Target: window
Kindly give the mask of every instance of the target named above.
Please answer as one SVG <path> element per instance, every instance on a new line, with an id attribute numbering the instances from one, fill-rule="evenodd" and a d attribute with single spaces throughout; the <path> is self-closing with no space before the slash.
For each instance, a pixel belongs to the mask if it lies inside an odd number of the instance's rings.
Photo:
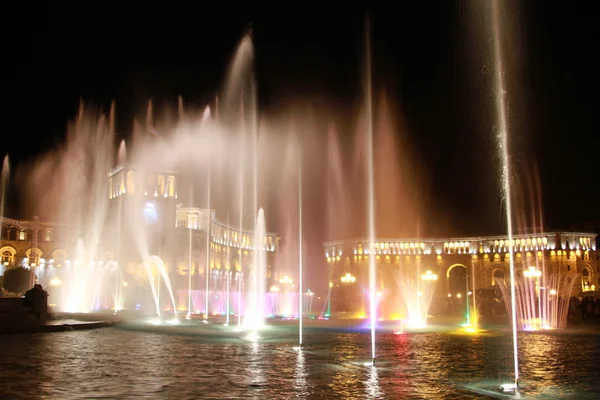
<path id="1" fill-rule="evenodd" d="M 7 249 L 7 250 L 2 251 L 1 256 L 1 261 L 3 265 L 8 265 L 12 264 L 14 253 L 11 251 Z"/>
<path id="2" fill-rule="evenodd" d="M 39 261 L 42 255 L 42 252 L 38 249 L 34 248 L 30 248 L 26 253 L 26 255 L 28 259 L 28 264 L 31 266 L 35 266 L 39 265 Z"/>
<path id="3" fill-rule="evenodd" d="M 165 176 L 161 175 L 160 174 L 157 178 L 158 194 L 158 195 L 167 197 L 166 196 L 166 187 Z"/>
<path id="4" fill-rule="evenodd" d="M 168 196 L 171 197 L 175 197 L 175 177 L 173 176 L 168 176 Z"/>
<path id="5" fill-rule="evenodd" d="M 131 195 L 136 193 L 135 192 L 135 188 L 136 174 L 134 171 L 129 171 L 127 174 L 127 193 Z"/>
<path id="6" fill-rule="evenodd" d="M 582 280 L 581 282 L 583 291 L 593 290 L 591 287 L 591 272 L 589 268 L 588 267 L 584 267 L 582 271 Z"/>

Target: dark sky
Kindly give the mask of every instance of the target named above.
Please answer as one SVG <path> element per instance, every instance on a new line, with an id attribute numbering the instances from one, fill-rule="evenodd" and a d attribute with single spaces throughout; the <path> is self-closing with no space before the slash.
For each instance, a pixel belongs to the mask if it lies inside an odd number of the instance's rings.
<path id="1" fill-rule="evenodd" d="M 248 23 L 252 23 L 256 56 L 256 73 L 262 114 L 277 114 L 278 108 L 299 100 L 337 110 L 331 119 L 340 123 L 342 134 L 350 137 L 354 132 L 344 132 L 344 121 L 353 119 L 362 101 L 362 43 L 366 6 L 343 8 L 284 8 L 280 5 L 258 6 L 245 13 L 232 3 L 221 10 L 169 3 L 141 3 L 136 7 L 106 2 L 64 6 L 55 5 L 47 10 L 20 10 L 14 13 L 16 29 L 4 24 L 2 88 L 3 133 L 0 148 L 16 164 L 60 142 L 67 121 L 74 116 L 80 97 L 106 107 L 114 98 L 122 136 L 135 114 L 144 110 L 147 99 L 174 104 L 179 93 L 191 104 L 201 105 L 211 101 L 221 86 L 230 59 Z M 398 2 L 393 9 L 372 6 L 375 92 L 385 89 L 399 107 L 396 111 L 404 121 L 411 150 L 424 168 L 433 216 L 443 215 L 443 228 L 430 228 L 431 233 L 496 234 L 504 230 L 498 186 L 490 88 L 491 60 L 479 56 L 476 43 L 487 40 L 471 30 L 467 1 L 453 2 Z M 598 25 L 593 13 L 580 3 L 557 1 L 531 2 L 515 11 L 519 28 L 513 57 L 519 68 L 508 92 L 519 99 L 513 103 L 515 167 L 539 177 L 545 226 L 558 229 L 600 220 L 598 180 L 598 130 L 594 111 L 598 110 Z"/>

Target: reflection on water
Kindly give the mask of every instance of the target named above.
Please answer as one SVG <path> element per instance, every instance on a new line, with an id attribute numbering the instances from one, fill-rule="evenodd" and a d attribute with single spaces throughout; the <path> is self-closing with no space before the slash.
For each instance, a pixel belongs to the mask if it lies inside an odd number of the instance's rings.
<path id="1" fill-rule="evenodd" d="M 299 349 L 297 356 L 296 366 L 295 373 L 295 380 L 294 391 L 296 398 L 307 398 L 310 392 L 308 387 L 307 378 L 308 374 L 306 370 L 305 363 L 305 357 L 303 352 Z"/>
<path id="2" fill-rule="evenodd" d="M 464 387 L 488 381 L 491 388 L 511 375 L 511 339 L 509 335 L 474 336 L 433 333 L 380 334 L 378 340 L 378 359 L 375 367 L 363 365 L 370 360 L 369 333 L 306 332 L 303 351 L 293 351 L 297 339 L 295 332 L 279 331 L 273 338 L 255 343 L 243 341 L 131 331 L 109 328 L 97 330 L 25 335 L 0 335 L 0 398 L 51 398 L 68 399 L 98 397 L 115 398 L 145 397 L 154 399 L 237 398 L 272 399 L 305 398 L 429 398 L 438 399 L 483 398 Z M 522 333 L 519 338 L 522 382 L 528 398 L 599 398 L 600 362 L 600 343 L 594 335 L 554 333 Z"/>
<path id="3" fill-rule="evenodd" d="M 383 398 L 384 394 L 379 386 L 379 382 L 377 370 L 377 367 L 373 366 L 370 366 L 367 368 L 368 372 L 368 378 L 366 381 L 366 389 L 368 398 L 372 399 Z"/>

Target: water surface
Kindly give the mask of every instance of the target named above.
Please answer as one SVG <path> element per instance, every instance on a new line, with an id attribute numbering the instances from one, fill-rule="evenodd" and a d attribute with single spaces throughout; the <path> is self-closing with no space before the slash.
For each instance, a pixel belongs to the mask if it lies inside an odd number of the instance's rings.
<path id="1" fill-rule="evenodd" d="M 293 349 L 297 341 L 297 333 L 289 329 L 272 330 L 258 344 L 234 338 L 198 336 L 182 330 L 183 334 L 155 332 L 148 326 L 148 332 L 117 328 L 24 335 L 0 335 L 0 399 L 30 399 L 137 398 L 170 399 L 225 398 L 284 399 L 299 398 L 370 398 L 461 399 L 486 397 L 469 390 L 469 386 L 477 385 L 491 388 L 502 382 L 509 382 L 512 369 L 511 336 L 506 334 L 466 335 L 444 333 L 378 334 L 378 359 L 376 368 L 364 365 L 370 358 L 370 337 L 368 332 L 306 332 L 304 336 L 305 349 L 299 353 Z M 525 395 L 535 398 L 600 398 L 600 380 L 600 342 L 595 334 L 520 333 L 520 359 Z"/>

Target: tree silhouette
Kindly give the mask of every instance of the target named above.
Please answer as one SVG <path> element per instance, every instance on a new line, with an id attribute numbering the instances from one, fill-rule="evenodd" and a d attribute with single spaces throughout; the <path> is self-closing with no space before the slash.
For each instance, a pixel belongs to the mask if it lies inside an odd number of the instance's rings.
<path id="1" fill-rule="evenodd" d="M 22 267 L 7 269 L 4 274 L 3 286 L 6 291 L 18 294 L 21 294 L 31 287 L 30 286 L 32 279 L 32 274 L 30 270 Z"/>

